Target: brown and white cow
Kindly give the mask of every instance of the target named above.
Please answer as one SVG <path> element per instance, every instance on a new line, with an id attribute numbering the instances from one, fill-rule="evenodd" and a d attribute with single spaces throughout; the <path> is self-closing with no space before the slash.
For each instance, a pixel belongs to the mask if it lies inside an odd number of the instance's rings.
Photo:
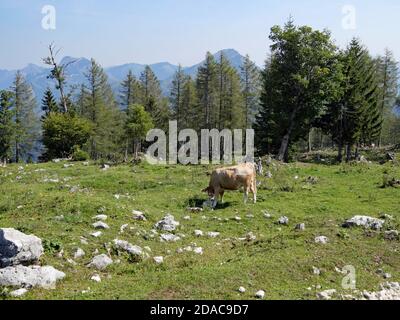
<path id="1" fill-rule="evenodd" d="M 207 192 L 213 204 L 212 206 L 215 207 L 218 200 L 218 196 L 221 196 L 221 202 L 223 202 L 223 198 L 225 190 L 237 190 L 243 187 L 244 189 L 244 203 L 248 202 L 247 201 L 249 192 L 253 193 L 254 204 L 256 203 L 257 191 L 256 177 L 256 173 L 255 164 L 251 163 L 244 163 L 235 166 L 217 169 L 212 172 L 209 184 L 210 185 L 201 192 Z"/>

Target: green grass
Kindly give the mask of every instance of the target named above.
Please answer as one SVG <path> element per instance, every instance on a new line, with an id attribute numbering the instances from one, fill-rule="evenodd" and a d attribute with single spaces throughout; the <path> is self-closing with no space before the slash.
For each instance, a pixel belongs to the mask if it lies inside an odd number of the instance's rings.
<path id="1" fill-rule="evenodd" d="M 297 163 L 270 168 L 273 179 L 261 179 L 257 204 L 243 205 L 241 192 L 225 193 L 225 204 L 214 210 L 196 214 L 187 212 L 187 207 L 200 204 L 207 196 L 199 191 L 208 184 L 207 174 L 213 167 L 201 166 L 152 166 L 145 164 L 133 167 L 117 166 L 102 172 L 97 165 L 88 166 L 78 163 L 69 168 L 63 168 L 62 162 L 25 166 L 20 172 L 16 164 L 0 169 L 0 227 L 12 227 L 41 237 L 46 245 L 46 252 L 41 261 L 43 265 L 51 265 L 67 274 L 66 278 L 58 283 L 55 290 L 32 289 L 22 299 L 253 299 L 255 291 L 266 290 L 266 299 L 314 299 L 317 291 L 333 288 L 344 294 L 352 293 L 341 288 L 342 276 L 334 270 L 352 264 L 356 270 L 358 290 L 377 290 L 379 284 L 386 281 L 375 272 L 379 267 L 392 274 L 392 281 L 400 281 L 399 241 L 385 241 L 380 232 L 371 232 L 360 229 L 343 229 L 340 225 L 347 218 L 360 214 L 379 217 L 382 212 L 395 216 L 391 228 L 397 228 L 400 221 L 399 188 L 381 188 L 385 173 L 400 178 L 400 168 L 392 164 L 350 165 L 333 166 Z M 133 264 L 122 256 L 121 262 L 100 273 L 103 282 L 95 283 L 89 279 L 95 271 L 84 266 L 92 259 L 95 248 L 105 254 L 104 244 L 116 238 L 152 248 L 151 256 L 164 256 L 164 263 L 156 266 L 152 259 Z M 144 236 L 165 213 L 172 213 L 181 224 L 177 232 L 187 235 L 180 242 L 164 243 Z M 110 227 L 100 238 L 90 238 L 92 219 L 104 207 Z M 203 256 L 188 252 L 179 255 L 176 250 L 194 242 L 205 250 Z M 196 229 L 221 232 L 218 239 L 195 238 L 192 232 Z M 73 266 L 66 261 L 79 246 L 87 254 Z M 144 211 L 149 219 L 145 222 L 133 221 L 131 209 Z M 256 241 L 250 242 L 236 240 L 251 231 L 257 236 Z M 314 237 L 326 235 L 331 241 L 326 245 L 314 244 Z M 290 218 L 289 226 L 278 226 L 275 221 L 283 214 Z M 306 223 L 306 230 L 301 232 L 294 231 L 296 223 Z M 309 184 L 305 181 L 308 176 L 318 177 L 317 184 Z M 68 186 L 80 186 L 85 191 L 71 193 Z M 129 227 L 123 235 L 119 234 L 120 226 L 127 223 Z M 312 274 L 312 265 L 323 271 L 320 276 Z M 59 179 L 60 183 L 43 182 L 45 177 Z M 81 235 L 90 240 L 88 246 L 80 243 Z M 57 257 L 56 252 L 61 247 L 64 251 L 64 258 Z M 248 289 L 243 295 L 237 292 L 239 285 Z M 266 210 L 274 216 L 267 220 L 262 213 Z M 58 221 L 54 217 L 64 215 L 64 220 Z M 187 215 L 192 217 L 188 222 L 182 218 Z M 234 216 L 241 216 L 241 221 L 234 221 Z M 312 285 L 320 285 L 323 289 L 317 290 Z M 117 200 L 115 194 L 126 195 Z"/>

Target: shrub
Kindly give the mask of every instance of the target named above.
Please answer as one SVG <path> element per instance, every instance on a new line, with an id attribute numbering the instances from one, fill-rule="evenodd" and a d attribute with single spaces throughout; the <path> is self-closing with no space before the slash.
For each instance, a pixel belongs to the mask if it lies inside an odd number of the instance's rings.
<path id="1" fill-rule="evenodd" d="M 74 146 L 72 152 L 72 160 L 75 161 L 85 161 L 89 159 L 90 158 L 88 153 L 80 148 L 79 146 Z"/>

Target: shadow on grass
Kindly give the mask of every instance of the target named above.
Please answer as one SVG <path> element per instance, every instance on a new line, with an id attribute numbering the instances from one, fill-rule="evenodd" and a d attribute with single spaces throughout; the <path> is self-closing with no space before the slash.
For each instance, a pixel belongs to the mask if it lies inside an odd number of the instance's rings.
<path id="1" fill-rule="evenodd" d="M 202 208 L 203 206 L 204 201 L 208 200 L 204 198 L 194 197 L 192 197 L 187 200 L 187 203 L 189 207 L 197 207 Z M 219 201 L 214 209 L 214 210 L 223 209 L 230 207 L 233 205 L 233 202 L 226 202 L 222 203 Z"/>

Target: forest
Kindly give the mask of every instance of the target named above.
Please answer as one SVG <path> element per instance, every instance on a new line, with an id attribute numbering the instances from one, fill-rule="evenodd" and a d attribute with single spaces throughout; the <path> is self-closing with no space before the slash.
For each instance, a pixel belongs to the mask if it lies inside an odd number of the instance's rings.
<path id="1" fill-rule="evenodd" d="M 48 56 L 42 60 L 49 68 L 49 79 L 54 80 L 54 87 L 47 89 L 43 97 L 35 97 L 32 88 L 20 71 L 16 73 L 13 85 L 9 89 L 0 91 L 0 158 L 3 163 L 47 161 L 57 158 L 71 158 L 76 160 L 99 159 L 118 162 L 126 161 L 144 151 L 146 133 L 154 127 L 168 131 L 168 121 L 177 120 L 178 130 L 190 128 L 198 132 L 202 129 L 254 129 L 257 155 L 272 155 L 278 160 L 287 162 L 295 158 L 298 153 L 325 149 L 336 150 L 338 162 L 358 159 L 360 148 L 397 147 L 400 142 L 400 129 L 398 85 L 398 64 L 390 50 L 386 48 L 382 56 L 372 56 L 360 39 L 355 38 L 344 48 L 337 47 L 329 30 L 318 31 L 308 26 L 296 26 L 291 18 L 285 25 L 272 27 L 269 36 L 271 44 L 262 70 L 247 55 L 240 70 L 235 69 L 223 54 L 217 59 L 208 52 L 194 79 L 185 74 L 181 67 L 176 71 L 168 97 L 162 94 L 159 81 L 148 65 L 138 79 L 129 71 L 116 94 L 112 89 L 103 68 L 92 57 L 90 66 L 85 74 L 86 81 L 78 86 L 69 86 L 67 72 L 73 61 L 63 64 L 57 62 L 58 48 L 53 44 L 49 45 Z M 35 112 L 37 104 L 41 104 L 42 114 Z"/>

